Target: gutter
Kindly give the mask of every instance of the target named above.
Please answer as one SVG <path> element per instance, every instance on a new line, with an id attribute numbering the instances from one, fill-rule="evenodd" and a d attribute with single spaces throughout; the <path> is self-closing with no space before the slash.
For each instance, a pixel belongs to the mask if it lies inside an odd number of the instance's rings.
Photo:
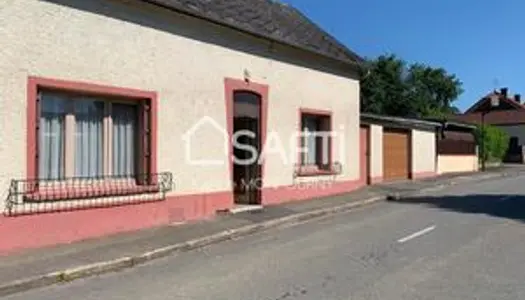
<path id="1" fill-rule="evenodd" d="M 420 126 L 433 128 L 442 127 L 442 123 L 438 122 L 430 121 L 415 119 L 403 118 L 399 117 L 387 116 L 378 115 L 365 113 L 361 113 L 361 122 L 370 123 L 388 123 L 408 126 L 415 127 Z"/>
<path id="2" fill-rule="evenodd" d="M 473 130 L 476 129 L 476 126 L 471 124 L 464 123 L 452 121 L 445 121 L 443 124 L 444 127 L 446 128 L 450 126 L 454 126 L 461 127 Z"/>

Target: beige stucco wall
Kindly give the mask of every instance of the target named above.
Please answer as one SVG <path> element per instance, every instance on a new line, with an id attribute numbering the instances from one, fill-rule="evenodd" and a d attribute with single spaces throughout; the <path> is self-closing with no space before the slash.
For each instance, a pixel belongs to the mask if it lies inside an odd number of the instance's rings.
<path id="1" fill-rule="evenodd" d="M 370 147 L 369 151 L 370 155 L 370 176 L 373 180 L 373 178 L 381 178 L 383 175 L 383 127 L 378 125 L 370 125 Z"/>
<path id="2" fill-rule="evenodd" d="M 449 173 L 472 172 L 478 170 L 478 159 L 476 155 L 438 155 L 438 173 L 441 174 Z"/>
<path id="3" fill-rule="evenodd" d="M 270 85 L 268 120 L 268 129 L 287 139 L 299 129 L 298 108 L 331 110 L 333 114 L 333 125 L 344 137 L 343 147 L 335 140 L 333 152 L 334 159 L 343 162 L 343 174 L 336 180 L 357 180 L 359 176 L 358 152 L 359 138 L 359 82 L 349 77 L 293 64 L 293 57 L 304 55 L 272 43 L 212 25 L 149 5 L 137 4 L 133 1 L 81 0 L 68 1 L 6 0 L 0 2 L 0 35 L 4 42 L 0 48 L 0 158 L 3 164 L 0 173 L 1 199 L 5 199 L 9 178 L 25 178 L 26 162 L 26 88 L 28 75 L 117 86 L 159 92 L 158 136 L 158 171 L 172 171 L 176 181 L 177 193 L 185 194 L 229 190 L 228 164 L 213 166 L 194 166 L 184 161 L 185 151 L 182 135 L 202 117 L 210 116 L 222 127 L 226 126 L 224 91 L 224 77 L 243 79 L 245 70 L 250 73 L 252 81 Z M 280 156 L 268 156 L 265 168 L 265 186 L 276 186 L 293 184 L 293 162 L 282 163 Z M 220 154 L 223 146 L 223 136 L 212 128 L 204 128 L 195 135 L 192 150 L 195 158 L 209 158 L 209 153 Z M 306 57 L 318 66 L 324 62 Z M 295 152 L 286 156 L 296 159 Z M 66 2 L 67 6 L 54 2 Z M 223 45 L 231 45 L 235 50 Z"/>
<path id="4" fill-rule="evenodd" d="M 417 174 L 436 172 L 436 140 L 434 131 L 426 131 L 415 129 L 411 131 L 412 156 L 411 160 L 412 164 L 412 173 L 417 176 Z"/>

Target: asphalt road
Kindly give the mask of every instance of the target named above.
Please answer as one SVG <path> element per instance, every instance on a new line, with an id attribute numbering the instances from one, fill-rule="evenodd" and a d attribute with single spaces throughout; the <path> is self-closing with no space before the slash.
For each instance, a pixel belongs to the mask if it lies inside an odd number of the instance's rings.
<path id="1" fill-rule="evenodd" d="M 400 203 L 396 202 L 380 203 L 348 213 L 310 222 L 297 226 L 264 232 L 155 261 L 149 264 L 122 272 L 74 282 L 66 285 L 50 287 L 12 296 L 6 299 L 42 300 L 77 299 L 188 299 L 263 300 L 378 299 L 525 299 L 525 176 L 458 186 Z"/>

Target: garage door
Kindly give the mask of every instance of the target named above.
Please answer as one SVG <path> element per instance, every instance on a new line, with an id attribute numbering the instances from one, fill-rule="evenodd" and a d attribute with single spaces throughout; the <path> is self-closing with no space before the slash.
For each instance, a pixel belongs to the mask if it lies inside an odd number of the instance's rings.
<path id="1" fill-rule="evenodd" d="M 384 180 L 392 180 L 405 179 L 409 178 L 409 152 L 410 146 L 409 139 L 409 135 L 407 131 L 391 129 L 385 129 L 383 136 L 383 174 Z"/>

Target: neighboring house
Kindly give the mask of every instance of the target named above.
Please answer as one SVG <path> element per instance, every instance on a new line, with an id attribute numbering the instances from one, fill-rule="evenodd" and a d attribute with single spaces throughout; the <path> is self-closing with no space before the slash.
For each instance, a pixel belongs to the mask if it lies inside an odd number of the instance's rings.
<path id="1" fill-rule="evenodd" d="M 0 173 L 4 215 L 0 220 L 0 252 L 73 241 L 108 234 L 212 216 L 216 211 L 229 210 L 240 204 L 264 205 L 347 192 L 360 187 L 359 144 L 359 86 L 358 69 L 361 59 L 291 6 L 268 0 L 219 1 L 179 0 L 17 0 L 0 3 L 0 29 L 4 41 L 0 55 L 0 111 L 2 123 L 0 157 L 3 164 Z M 242 129 L 251 129 L 257 134 L 251 141 L 260 152 L 266 140 L 279 136 L 285 139 L 285 155 L 269 154 L 258 164 L 244 166 L 233 163 L 229 155 L 235 152 L 230 142 L 224 152 L 224 136 L 230 137 Z M 303 131 L 316 132 L 339 129 L 341 138 L 329 138 L 328 148 L 320 147 L 321 139 L 299 139 L 293 135 Z M 187 157 L 207 161 L 223 153 L 223 163 L 197 165 L 188 161 Z M 423 174 L 434 172 L 422 158 L 414 162 Z M 194 126 L 205 117 L 213 118 L 214 126 Z M 307 150 L 304 155 L 295 151 L 299 145 Z M 188 140 L 192 155 L 186 155 Z M 320 187 L 312 182 L 330 182 Z M 287 144 L 292 135 L 292 148 Z"/>
<path id="2" fill-rule="evenodd" d="M 438 122 L 361 113 L 361 136 L 361 181 L 373 184 L 385 181 L 416 179 L 434 176 L 437 170 L 436 141 L 436 133 L 441 126 Z"/>
<path id="3" fill-rule="evenodd" d="M 454 116 L 454 120 L 477 124 L 481 124 L 483 116 L 485 124 L 489 124 L 497 127 L 507 132 L 510 138 L 509 143 L 509 148 L 505 160 L 507 162 L 523 162 L 524 158 L 522 152 L 523 146 L 525 146 L 525 106 L 521 102 L 521 97 L 518 93 L 512 97 L 508 96 L 508 88 L 503 88 L 498 91 L 494 91 L 481 99 L 472 106 L 463 114 Z M 500 101 L 498 107 L 491 107 L 490 103 L 492 97 L 498 97 Z"/>

